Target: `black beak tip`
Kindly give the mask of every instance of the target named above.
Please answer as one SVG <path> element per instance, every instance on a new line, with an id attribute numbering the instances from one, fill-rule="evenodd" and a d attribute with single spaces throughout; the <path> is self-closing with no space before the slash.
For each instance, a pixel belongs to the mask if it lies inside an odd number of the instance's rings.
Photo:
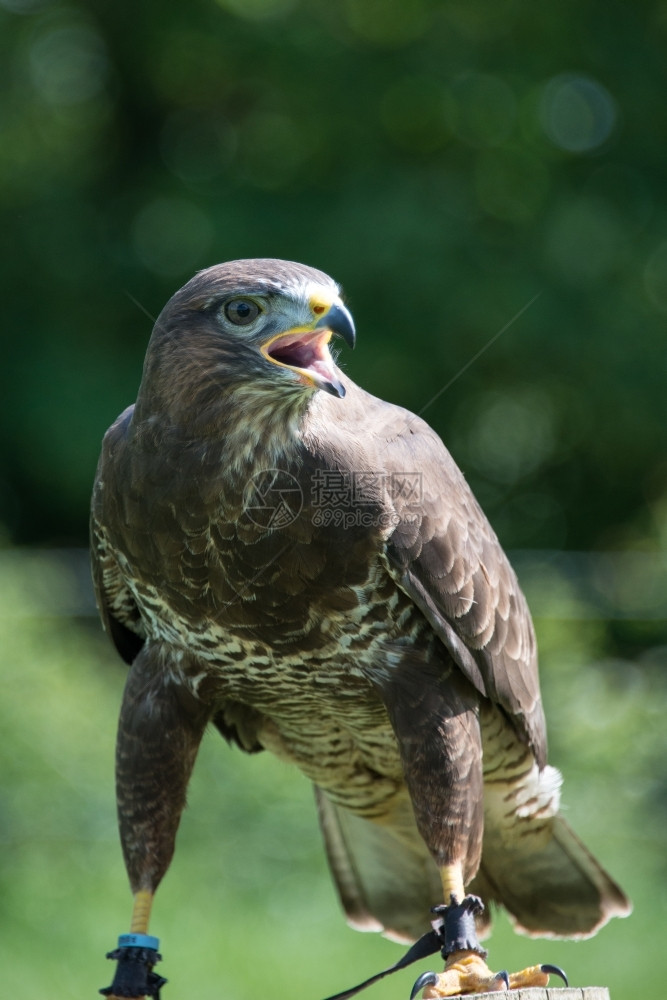
<path id="1" fill-rule="evenodd" d="M 354 349 L 356 342 L 356 332 L 353 320 L 351 315 L 344 305 L 334 304 L 315 326 L 328 329 L 333 333 L 340 336 L 351 349 Z"/>
<path id="2" fill-rule="evenodd" d="M 320 388 L 321 388 L 328 393 L 339 398 L 344 398 L 346 394 L 346 390 L 343 384 L 338 380 L 321 383 Z"/>

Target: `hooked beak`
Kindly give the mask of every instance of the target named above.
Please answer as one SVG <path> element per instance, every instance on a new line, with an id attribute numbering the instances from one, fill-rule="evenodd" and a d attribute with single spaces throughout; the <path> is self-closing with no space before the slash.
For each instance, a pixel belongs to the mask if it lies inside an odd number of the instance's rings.
<path id="1" fill-rule="evenodd" d="M 345 306 L 341 304 L 334 303 L 325 315 L 316 324 L 315 329 L 324 328 L 342 337 L 346 344 L 353 350 L 356 343 L 356 333 L 354 323 L 351 315 Z"/>
<path id="2" fill-rule="evenodd" d="M 329 343 L 333 335 L 341 336 L 348 346 L 354 348 L 356 340 L 355 327 L 350 313 L 342 303 L 334 303 L 314 326 L 296 328 L 275 336 L 261 347 L 261 352 L 266 359 L 279 366 L 292 369 L 299 374 L 304 384 L 321 389 L 340 398 L 345 397 L 345 388 L 340 379 L 329 349 Z"/>

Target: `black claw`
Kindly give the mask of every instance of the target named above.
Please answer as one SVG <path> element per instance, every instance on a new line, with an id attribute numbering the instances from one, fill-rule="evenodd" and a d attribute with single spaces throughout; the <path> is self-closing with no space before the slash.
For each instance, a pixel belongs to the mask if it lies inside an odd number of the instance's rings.
<path id="1" fill-rule="evenodd" d="M 503 970 L 494 975 L 494 981 L 500 981 L 504 982 L 506 991 L 510 989 L 509 976 L 507 970 Z"/>
<path id="2" fill-rule="evenodd" d="M 539 967 L 543 973 L 552 974 L 557 976 L 561 978 L 565 984 L 566 988 L 569 984 L 568 979 L 564 971 L 560 968 L 554 965 L 548 964 L 543 964 Z"/>
<path id="3" fill-rule="evenodd" d="M 414 1000 L 418 993 L 428 985 L 436 985 L 438 978 L 436 973 L 432 972 L 424 972 L 417 979 L 412 988 L 410 995 L 410 1000 Z"/>

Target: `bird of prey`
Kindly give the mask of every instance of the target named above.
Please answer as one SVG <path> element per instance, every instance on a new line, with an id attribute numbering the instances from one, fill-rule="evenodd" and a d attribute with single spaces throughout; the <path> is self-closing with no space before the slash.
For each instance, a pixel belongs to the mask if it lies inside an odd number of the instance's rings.
<path id="1" fill-rule="evenodd" d="M 314 785 L 329 865 L 349 923 L 405 940 L 439 945 L 446 971 L 427 975 L 427 997 L 546 984 L 551 967 L 539 965 L 512 975 L 489 971 L 480 939 L 488 928 L 489 903 L 505 906 L 518 929 L 533 935 L 582 938 L 630 908 L 623 893 L 559 816 L 560 774 L 548 764 L 534 632 L 527 604 L 499 541 L 442 441 L 420 417 L 362 391 L 337 367 L 329 345 L 334 336 L 353 347 L 356 330 L 337 283 L 314 268 L 271 258 L 223 263 L 200 272 L 170 299 L 154 325 L 136 403 L 121 414 L 105 435 L 92 500 L 92 559 L 98 604 L 106 631 L 130 668 L 121 707 L 117 746 L 117 796 L 121 842 L 134 900 L 131 928 L 111 954 L 118 962 L 110 997 L 158 996 L 163 980 L 156 972 L 158 940 L 147 932 L 152 898 L 173 857 L 175 837 L 200 741 L 209 723 L 246 752 L 267 750 L 295 764 Z"/>

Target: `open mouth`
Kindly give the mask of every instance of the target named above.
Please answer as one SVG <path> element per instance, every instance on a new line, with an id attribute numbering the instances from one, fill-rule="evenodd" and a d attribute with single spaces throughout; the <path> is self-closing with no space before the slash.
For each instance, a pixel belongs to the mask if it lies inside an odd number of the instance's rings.
<path id="1" fill-rule="evenodd" d="M 333 375 L 333 360 L 329 351 L 328 344 L 331 338 L 331 331 L 311 331 L 298 334 L 289 334 L 277 337 L 262 350 L 267 358 L 280 365 L 301 370 L 324 379 L 330 381 Z"/>
<path id="2" fill-rule="evenodd" d="M 344 397 L 346 392 L 328 346 L 333 335 L 340 335 L 352 349 L 355 342 L 354 324 L 348 310 L 341 304 L 334 303 L 316 324 L 314 328 L 298 327 L 273 337 L 261 346 L 261 354 L 271 363 L 298 373 L 301 384 L 320 389 L 340 398 Z"/>
<path id="3" fill-rule="evenodd" d="M 345 395 L 345 389 L 338 376 L 328 345 L 332 335 L 330 329 L 281 334 L 262 347 L 262 352 L 267 359 L 273 363 L 299 372 L 304 383 L 316 387 L 341 398 Z"/>

